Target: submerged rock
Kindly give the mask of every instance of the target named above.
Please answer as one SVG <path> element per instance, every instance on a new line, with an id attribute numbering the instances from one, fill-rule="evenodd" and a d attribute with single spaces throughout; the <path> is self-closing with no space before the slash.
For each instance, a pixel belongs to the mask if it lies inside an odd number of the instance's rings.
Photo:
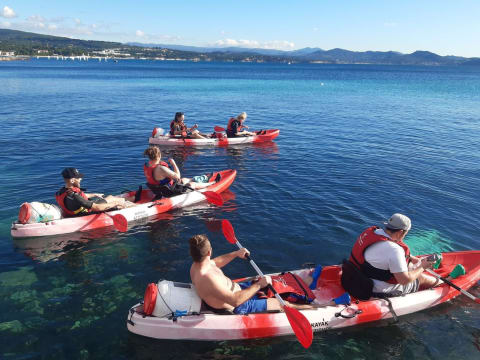
<path id="1" fill-rule="evenodd" d="M 18 270 L 0 273 L 0 286 L 4 287 L 30 286 L 39 280 L 36 275 L 33 271 L 33 267 L 23 267 Z"/>
<path id="2" fill-rule="evenodd" d="M 5 332 L 20 333 L 24 332 L 26 328 L 24 326 L 21 322 L 17 320 L 12 320 L 14 321 L 0 323 L 0 332 Z"/>

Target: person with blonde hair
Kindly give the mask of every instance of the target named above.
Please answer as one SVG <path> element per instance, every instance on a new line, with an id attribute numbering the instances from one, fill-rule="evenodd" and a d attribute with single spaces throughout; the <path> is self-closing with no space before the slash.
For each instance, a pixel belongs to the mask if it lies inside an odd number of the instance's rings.
<path id="1" fill-rule="evenodd" d="M 253 136 L 257 134 L 254 132 L 250 132 L 242 129 L 248 129 L 248 126 L 244 125 L 244 121 L 245 121 L 247 117 L 247 112 L 243 112 L 240 114 L 235 118 L 231 117 L 229 121 L 227 127 L 227 136 L 229 137 L 248 136 Z"/>
<path id="2" fill-rule="evenodd" d="M 200 183 L 188 178 L 182 178 L 176 162 L 172 159 L 168 159 L 169 165 L 167 162 L 161 161 L 161 152 L 159 148 L 155 146 L 149 146 L 144 152 L 144 156 L 148 157 L 149 161 L 144 164 L 144 173 L 150 189 L 155 192 L 158 190 L 162 193 L 171 192 L 170 196 L 174 195 L 177 187 L 176 184 L 179 184 L 192 190 L 197 190 L 205 188 L 220 180 L 220 176 L 219 174 L 215 180 L 205 183 Z M 168 168 L 170 163 L 172 169 Z"/>

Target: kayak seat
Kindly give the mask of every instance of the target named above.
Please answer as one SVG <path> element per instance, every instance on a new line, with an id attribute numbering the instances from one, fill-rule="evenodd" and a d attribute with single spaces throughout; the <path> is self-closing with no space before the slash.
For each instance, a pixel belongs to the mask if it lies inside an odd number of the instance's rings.
<path id="1" fill-rule="evenodd" d="M 210 306 L 206 303 L 203 301 L 202 300 L 200 312 L 202 314 L 208 314 L 227 315 L 234 315 L 233 311 L 225 309 L 216 309 Z"/>

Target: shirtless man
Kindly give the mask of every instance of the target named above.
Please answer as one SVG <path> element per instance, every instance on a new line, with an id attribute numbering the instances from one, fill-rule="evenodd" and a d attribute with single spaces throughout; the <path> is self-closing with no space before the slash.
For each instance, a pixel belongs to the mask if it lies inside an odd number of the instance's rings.
<path id="1" fill-rule="evenodd" d="M 237 283 L 225 276 L 221 269 L 237 257 L 244 259 L 249 255 L 249 251 L 245 248 L 211 259 L 212 251 L 212 247 L 206 235 L 195 235 L 189 240 L 190 246 L 190 251 L 193 261 L 190 271 L 190 276 L 193 284 L 200 298 L 213 308 L 230 310 L 237 314 L 244 314 L 248 313 L 282 309 L 279 303 L 275 298 L 259 299 L 256 294 L 261 289 L 267 286 L 272 280 L 268 275 L 260 278 L 255 282 L 251 282 Z M 289 306 L 299 309 L 311 309 L 312 305 L 299 305 L 287 302 Z"/>

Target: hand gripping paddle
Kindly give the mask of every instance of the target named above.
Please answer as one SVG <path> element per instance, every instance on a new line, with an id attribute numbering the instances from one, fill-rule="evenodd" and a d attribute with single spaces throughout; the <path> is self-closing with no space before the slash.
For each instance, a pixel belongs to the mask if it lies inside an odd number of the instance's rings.
<path id="1" fill-rule="evenodd" d="M 304 348 L 310 347 L 313 339 L 313 331 L 310 323 L 306 317 L 296 309 L 288 306 L 271 285 L 268 285 L 281 305 L 294 332 L 298 340 Z M 236 244 L 240 250 L 243 248 L 236 238 L 233 227 L 228 220 L 224 219 L 222 222 L 222 231 L 226 239 L 232 244 Z M 260 276 L 265 276 L 249 255 L 245 255 L 247 259 Z"/>
<path id="2" fill-rule="evenodd" d="M 455 289 L 459 291 L 464 295 L 468 297 L 475 302 L 480 304 L 480 298 L 478 298 L 466 291 L 459 287 L 449 280 L 444 277 L 441 276 L 432 270 L 430 269 L 426 269 L 427 272 L 432 275 L 438 279 L 442 280 L 442 281 Z"/>

